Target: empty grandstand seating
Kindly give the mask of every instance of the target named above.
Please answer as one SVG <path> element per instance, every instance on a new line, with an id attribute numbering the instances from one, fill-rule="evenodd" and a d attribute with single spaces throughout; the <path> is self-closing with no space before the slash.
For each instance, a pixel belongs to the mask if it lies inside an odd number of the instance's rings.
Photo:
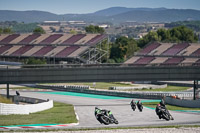
<path id="1" fill-rule="evenodd" d="M 9 56 L 14 52 L 21 48 L 23 46 L 17 45 L 13 45 L 12 47 L 7 50 L 7 51 L 2 54 L 4 55 L 8 55 Z"/>
<path id="2" fill-rule="evenodd" d="M 27 37 L 29 35 L 27 34 L 19 34 L 21 35 L 10 42 L 8 43 L 12 44 L 16 44 L 20 41 Z"/>
<path id="3" fill-rule="evenodd" d="M 8 36 L 0 41 L 0 44 L 7 44 L 16 38 L 20 36 L 20 34 L 12 34 Z"/>
<path id="4" fill-rule="evenodd" d="M 125 62 L 125 63 L 129 63 L 127 64 L 132 63 L 133 63 L 139 59 L 141 57 L 135 56 L 133 57 L 132 57 Z"/>
<path id="5" fill-rule="evenodd" d="M 38 51 L 36 52 L 31 56 L 37 56 L 35 57 L 39 56 L 43 56 L 55 48 L 56 47 L 51 46 L 47 46 L 42 48 Z"/>
<path id="6" fill-rule="evenodd" d="M 98 35 L 93 38 L 87 42 L 87 44 L 92 45 L 96 44 L 106 36 L 106 35 L 101 34 L 99 35 Z"/>
<path id="7" fill-rule="evenodd" d="M 0 34 L 0 41 L 7 37 L 8 36 L 10 35 L 6 34 Z"/>
<path id="8" fill-rule="evenodd" d="M 63 34 L 64 35 L 55 41 L 51 43 L 53 44 L 61 44 L 66 40 L 73 36 L 73 34 Z"/>
<path id="9" fill-rule="evenodd" d="M 96 36 L 96 34 L 87 34 L 87 35 L 79 40 L 80 41 L 75 42 L 75 44 L 84 44 Z"/>
<path id="10" fill-rule="evenodd" d="M 79 46 L 70 46 L 64 49 L 60 52 L 57 54 L 56 53 L 56 57 L 66 57 L 79 48 Z"/>
<path id="11" fill-rule="evenodd" d="M 25 38 L 18 43 L 20 44 L 28 44 L 32 41 L 39 37 L 41 35 L 39 34 L 34 34 L 30 35 Z"/>
<path id="12" fill-rule="evenodd" d="M 143 65 L 150 63 L 153 59 L 154 61 L 155 57 L 142 57 L 140 58 L 136 61 L 133 63 L 138 65 L 142 65 L 145 64 Z"/>
<path id="13" fill-rule="evenodd" d="M 177 65 L 183 61 L 185 59 L 182 57 L 174 57 L 170 58 L 163 63 L 165 65 Z"/>
<path id="14" fill-rule="evenodd" d="M 161 64 L 165 62 L 168 58 L 169 57 L 157 57 L 151 62 L 149 63 L 152 64 Z"/>
<path id="15" fill-rule="evenodd" d="M 67 56 L 70 57 L 75 57 L 79 56 L 79 54 L 83 53 L 85 51 L 90 47 L 88 46 L 80 46 L 79 48 Z"/>
<path id="16" fill-rule="evenodd" d="M 67 47 L 68 46 L 54 46 L 55 48 L 43 56 L 50 56 L 50 57 L 54 56 Z"/>
<path id="17" fill-rule="evenodd" d="M 85 34 L 77 34 L 79 35 L 75 35 L 69 38 L 62 43 L 63 44 L 73 44 L 80 40 L 82 38 L 86 36 Z"/>
<path id="18" fill-rule="evenodd" d="M 3 45 L 5 46 L 1 46 L 0 49 L 0 54 L 2 54 L 13 46 L 9 45 Z"/>
<path id="19" fill-rule="evenodd" d="M 54 42 L 56 40 L 62 36 L 64 35 L 62 34 L 55 34 L 51 35 L 39 43 L 42 44 L 50 44 Z"/>
<path id="20" fill-rule="evenodd" d="M 182 50 L 189 46 L 189 44 L 187 43 L 180 43 L 182 44 L 177 44 L 172 46 L 172 47 L 168 49 L 163 53 L 161 54 L 164 55 L 176 55 L 177 54 Z"/>
<path id="21" fill-rule="evenodd" d="M 170 43 L 161 43 L 161 45 L 154 50 L 152 50 L 152 52 L 147 55 L 159 55 L 174 45 Z"/>
<path id="22" fill-rule="evenodd" d="M 199 59 L 197 58 L 186 58 L 181 62 L 184 63 L 189 64 L 194 63 Z"/>
<path id="23" fill-rule="evenodd" d="M 33 48 L 34 47 L 30 45 L 26 45 L 22 47 L 17 50 L 10 55 L 15 56 L 20 56 L 24 54 L 26 52 Z"/>
<path id="24" fill-rule="evenodd" d="M 193 56 L 200 56 L 200 48 L 198 49 L 191 54 Z"/>
<path id="25" fill-rule="evenodd" d="M 145 55 L 149 53 L 160 46 L 160 44 L 155 42 L 156 43 L 153 43 L 149 45 L 140 51 L 138 54 L 143 55 Z"/>

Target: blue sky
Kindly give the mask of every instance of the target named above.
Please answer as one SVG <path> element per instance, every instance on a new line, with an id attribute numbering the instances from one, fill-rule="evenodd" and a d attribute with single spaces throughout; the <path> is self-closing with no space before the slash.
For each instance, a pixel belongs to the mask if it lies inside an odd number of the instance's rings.
<path id="1" fill-rule="evenodd" d="M 90 13 L 103 9 L 111 7 L 119 6 L 122 7 L 130 7 L 134 8 L 139 7 L 146 7 L 153 8 L 164 7 L 168 8 L 185 9 L 195 9 L 200 10 L 200 0 L 0 0 L 0 10 L 16 10 L 20 11 L 31 10 L 35 10 L 48 11 L 52 13 L 60 14 L 75 13 Z"/>

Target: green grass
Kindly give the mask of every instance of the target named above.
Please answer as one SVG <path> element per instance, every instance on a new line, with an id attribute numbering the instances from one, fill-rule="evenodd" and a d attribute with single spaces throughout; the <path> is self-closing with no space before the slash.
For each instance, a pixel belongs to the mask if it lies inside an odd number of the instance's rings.
<path id="1" fill-rule="evenodd" d="M 105 89 L 110 89 L 108 88 L 114 86 L 121 87 L 134 87 L 138 85 L 123 84 L 125 83 L 115 82 L 96 82 L 96 86 L 94 87 L 93 88 L 93 83 L 87 82 L 89 83 L 60 83 L 63 85 L 84 85 L 92 87 L 90 88 Z M 152 89 L 145 89 L 147 88 L 139 89 L 127 89 L 122 91 L 162 91 L 166 92 L 175 91 L 183 91 L 188 89 L 191 87 L 187 87 L 171 86 L 167 86 L 166 88 Z M 51 85 L 55 83 L 50 83 Z"/>
<path id="2" fill-rule="evenodd" d="M 171 105 L 167 105 L 167 109 L 170 110 L 200 110 L 200 108 L 190 108 L 175 106 Z M 145 102 L 141 104 L 143 104 L 143 106 L 146 106 L 151 108 L 155 108 L 156 106 L 159 102 Z"/>
<path id="3" fill-rule="evenodd" d="M 7 99 L 7 98 L 0 95 L 0 103 L 5 103 L 9 104 L 13 103 L 12 100 L 13 99 Z"/>
<path id="4" fill-rule="evenodd" d="M 0 126 L 18 125 L 33 124 L 60 124 L 71 123 L 75 123 L 77 122 L 73 106 L 69 104 L 60 103 L 56 102 L 54 102 L 54 107 L 48 110 L 43 111 L 35 113 L 34 113 L 27 115 L 0 115 Z"/>
<path id="5" fill-rule="evenodd" d="M 154 89 L 148 89 L 148 91 L 166 91 L 164 92 L 171 91 L 183 91 L 188 89 L 191 87 L 186 87 L 172 86 L 167 86 L 166 88 Z"/>
<path id="6" fill-rule="evenodd" d="M 137 85 L 123 84 L 125 83 L 115 82 L 95 82 L 96 84 L 94 88 L 93 83 L 94 82 L 87 82 L 85 83 L 62 83 L 60 84 L 71 85 L 79 85 L 90 86 L 91 88 L 102 89 L 110 89 L 108 88 L 114 86 L 123 87 L 128 87 L 135 86 Z M 54 83 L 50 83 L 53 85 L 54 85 Z"/>

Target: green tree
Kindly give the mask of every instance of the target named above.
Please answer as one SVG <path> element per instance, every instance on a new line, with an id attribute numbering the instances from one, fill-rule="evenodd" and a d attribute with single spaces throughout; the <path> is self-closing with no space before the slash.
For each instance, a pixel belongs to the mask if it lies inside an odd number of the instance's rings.
<path id="1" fill-rule="evenodd" d="M 33 64 L 46 64 L 46 60 L 44 59 L 36 59 L 32 57 L 30 58 L 28 58 L 25 62 L 25 64 L 30 64 L 28 65 Z"/>
<path id="2" fill-rule="evenodd" d="M 162 28 L 157 30 L 158 37 L 161 42 L 166 42 L 170 40 L 170 34 L 169 30 L 163 29 Z"/>
<path id="3" fill-rule="evenodd" d="M 185 26 L 179 26 L 168 30 L 162 29 L 160 29 L 155 32 L 151 32 L 151 31 L 137 42 L 139 47 L 143 47 L 147 44 L 154 41 L 158 41 L 171 43 L 174 42 L 172 43 L 184 42 L 188 42 L 193 43 L 198 41 L 198 36 L 193 32 L 194 31 L 190 29 Z"/>
<path id="4" fill-rule="evenodd" d="M 90 25 L 86 27 L 85 26 L 85 31 L 88 33 L 100 33 L 101 34 L 105 33 L 105 30 L 102 28 L 98 26 Z"/>
<path id="5" fill-rule="evenodd" d="M 4 35 L 5 34 L 9 34 L 13 33 L 11 28 L 9 27 L 5 28 L 3 30 Z"/>
<path id="6" fill-rule="evenodd" d="M 70 29 L 70 34 L 75 34 L 73 35 L 77 34 L 77 31 L 72 29 Z"/>
<path id="7" fill-rule="evenodd" d="M 40 27 L 36 27 L 33 31 L 33 33 L 36 33 L 45 34 L 45 33 L 44 29 Z"/>
<path id="8" fill-rule="evenodd" d="M 160 37 L 159 39 L 157 32 L 154 32 L 150 31 L 150 32 L 138 41 L 138 45 L 139 47 L 143 47 L 147 44 L 154 41 L 160 41 Z"/>
<path id="9" fill-rule="evenodd" d="M 198 40 L 197 36 L 194 34 L 193 30 L 190 29 L 185 26 L 180 26 L 173 28 L 169 31 L 171 36 L 171 41 L 174 42 L 189 42 L 194 43 L 192 42 L 197 42 Z"/>
<path id="10" fill-rule="evenodd" d="M 0 34 L 4 33 L 3 32 L 3 30 L 0 26 Z"/>
<path id="11" fill-rule="evenodd" d="M 122 61 L 126 60 L 126 58 L 134 54 L 134 52 L 138 50 L 137 44 L 135 40 L 133 38 L 129 38 L 125 37 L 122 36 L 122 37 L 117 38 L 115 42 L 116 43 L 113 43 L 111 48 L 110 51 L 110 59 L 112 59 L 116 61 L 117 63 L 124 62 Z"/>

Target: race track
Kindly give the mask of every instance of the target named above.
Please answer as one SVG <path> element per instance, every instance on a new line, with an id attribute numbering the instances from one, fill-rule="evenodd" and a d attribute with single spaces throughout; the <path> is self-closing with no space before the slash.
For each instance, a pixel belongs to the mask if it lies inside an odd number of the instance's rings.
<path id="1" fill-rule="evenodd" d="M 192 124 L 199 125 L 200 123 L 200 113 L 188 113 L 184 112 L 170 111 L 175 120 L 171 121 L 166 121 L 162 119 L 160 120 L 157 116 L 154 110 L 144 107 L 143 112 L 139 112 L 138 110 L 134 111 L 132 111 L 132 110 L 129 103 L 130 103 L 131 99 L 125 98 L 104 96 L 99 96 L 98 98 L 94 98 L 94 96 L 90 95 L 83 95 L 85 96 L 79 95 L 75 95 L 75 93 L 71 94 L 65 93 L 63 94 L 59 92 L 36 92 L 20 91 L 21 96 L 31 97 L 43 99 L 52 99 L 52 100 L 60 102 L 73 104 L 75 106 L 75 110 L 78 115 L 79 119 L 79 125 L 75 127 L 83 128 L 82 127 L 86 128 L 95 127 L 112 127 L 119 126 L 124 127 L 145 126 L 149 126 L 170 125 L 179 125 Z M 95 106 L 98 106 L 99 108 L 111 110 L 116 119 L 120 122 L 119 123 L 118 125 L 113 124 L 107 125 L 100 124 L 96 119 L 94 115 L 94 110 Z M 15 95 L 15 91 L 10 91 L 10 95 L 11 94 Z M 6 92 L 5 90 L 1 90 L 1 94 Z"/>

